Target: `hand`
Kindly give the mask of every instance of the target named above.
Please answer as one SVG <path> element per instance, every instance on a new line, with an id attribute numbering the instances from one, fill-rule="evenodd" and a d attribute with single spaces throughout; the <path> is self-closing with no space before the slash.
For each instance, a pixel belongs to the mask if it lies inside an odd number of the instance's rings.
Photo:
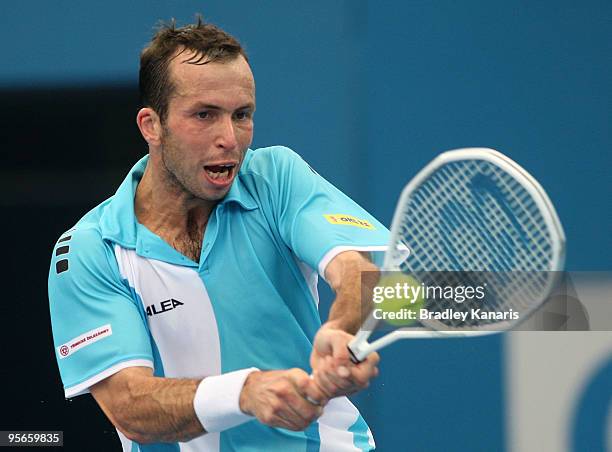
<path id="1" fill-rule="evenodd" d="M 370 380 L 378 375 L 377 365 L 380 359 L 378 353 L 371 353 L 365 360 L 358 364 L 354 364 L 350 359 L 348 344 L 354 337 L 340 329 L 335 328 L 326 324 L 319 331 L 315 337 L 313 349 L 311 356 L 311 366 L 313 370 L 313 381 L 315 385 L 324 395 L 328 399 L 351 394 L 368 387 Z"/>
<path id="2" fill-rule="evenodd" d="M 244 384 L 240 397 L 240 409 L 244 412 L 254 416 L 264 424 L 274 427 L 280 427 L 291 430 L 300 431 L 306 428 L 322 414 L 323 407 L 327 400 L 312 382 L 308 374 L 300 369 L 292 369 L 277 371 L 257 371 L 250 374 Z M 310 400 L 317 401 L 317 404 L 313 404 Z"/>

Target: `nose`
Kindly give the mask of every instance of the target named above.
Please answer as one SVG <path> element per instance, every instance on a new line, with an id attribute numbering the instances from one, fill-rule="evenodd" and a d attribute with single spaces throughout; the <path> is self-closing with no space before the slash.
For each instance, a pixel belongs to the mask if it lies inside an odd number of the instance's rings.
<path id="1" fill-rule="evenodd" d="M 231 150 L 237 147 L 237 140 L 236 133 L 233 121 L 231 116 L 224 116 L 219 122 L 219 126 L 217 134 L 216 144 L 218 148 L 225 150 Z"/>

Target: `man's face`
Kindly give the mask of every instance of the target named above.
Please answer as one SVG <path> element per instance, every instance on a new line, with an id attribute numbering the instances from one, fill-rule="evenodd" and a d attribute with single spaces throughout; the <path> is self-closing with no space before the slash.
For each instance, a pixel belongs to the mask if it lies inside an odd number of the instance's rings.
<path id="1" fill-rule="evenodd" d="M 246 150 L 252 142 L 253 132 L 253 115 L 255 108 L 255 84 L 249 65 L 242 56 L 222 63 L 213 62 L 202 65 L 184 63 L 193 55 L 185 51 L 170 63 L 169 74 L 176 88 L 169 102 L 168 111 L 161 138 L 163 162 L 170 175 L 185 191 L 198 198 L 210 201 L 218 201 L 226 195 L 242 163 Z"/>

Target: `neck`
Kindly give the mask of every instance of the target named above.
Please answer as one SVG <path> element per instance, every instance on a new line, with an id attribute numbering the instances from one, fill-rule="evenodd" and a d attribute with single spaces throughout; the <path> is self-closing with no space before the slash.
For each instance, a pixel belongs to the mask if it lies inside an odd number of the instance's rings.
<path id="1" fill-rule="evenodd" d="M 176 249 L 196 262 L 199 260 L 199 252 L 204 232 L 210 215 L 216 203 L 199 199 L 188 193 L 184 189 L 178 182 L 152 162 L 150 158 L 142 178 L 137 187 L 134 204 L 136 217 L 140 223 L 159 236 Z"/>

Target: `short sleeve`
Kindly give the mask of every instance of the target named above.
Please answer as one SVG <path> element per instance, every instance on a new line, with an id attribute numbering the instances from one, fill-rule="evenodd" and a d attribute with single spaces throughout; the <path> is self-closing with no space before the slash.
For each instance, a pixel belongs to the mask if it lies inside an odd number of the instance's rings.
<path id="1" fill-rule="evenodd" d="M 89 387 L 126 367 L 139 366 L 153 367 L 151 346 L 143 316 L 128 288 L 121 280 L 111 244 L 104 242 L 96 229 L 75 229 L 63 235 L 54 248 L 48 282 L 50 309 L 55 353 L 67 398 L 88 392 Z"/>
<path id="2" fill-rule="evenodd" d="M 350 249 L 366 251 L 381 251 L 385 249 L 389 238 L 389 231 L 374 217 L 317 173 L 296 153 L 286 147 L 274 147 L 254 152 L 268 151 L 270 161 L 265 165 L 261 163 L 266 179 L 270 182 L 274 213 L 281 237 L 299 259 L 308 264 L 323 276 L 326 265 L 337 253 Z"/>

